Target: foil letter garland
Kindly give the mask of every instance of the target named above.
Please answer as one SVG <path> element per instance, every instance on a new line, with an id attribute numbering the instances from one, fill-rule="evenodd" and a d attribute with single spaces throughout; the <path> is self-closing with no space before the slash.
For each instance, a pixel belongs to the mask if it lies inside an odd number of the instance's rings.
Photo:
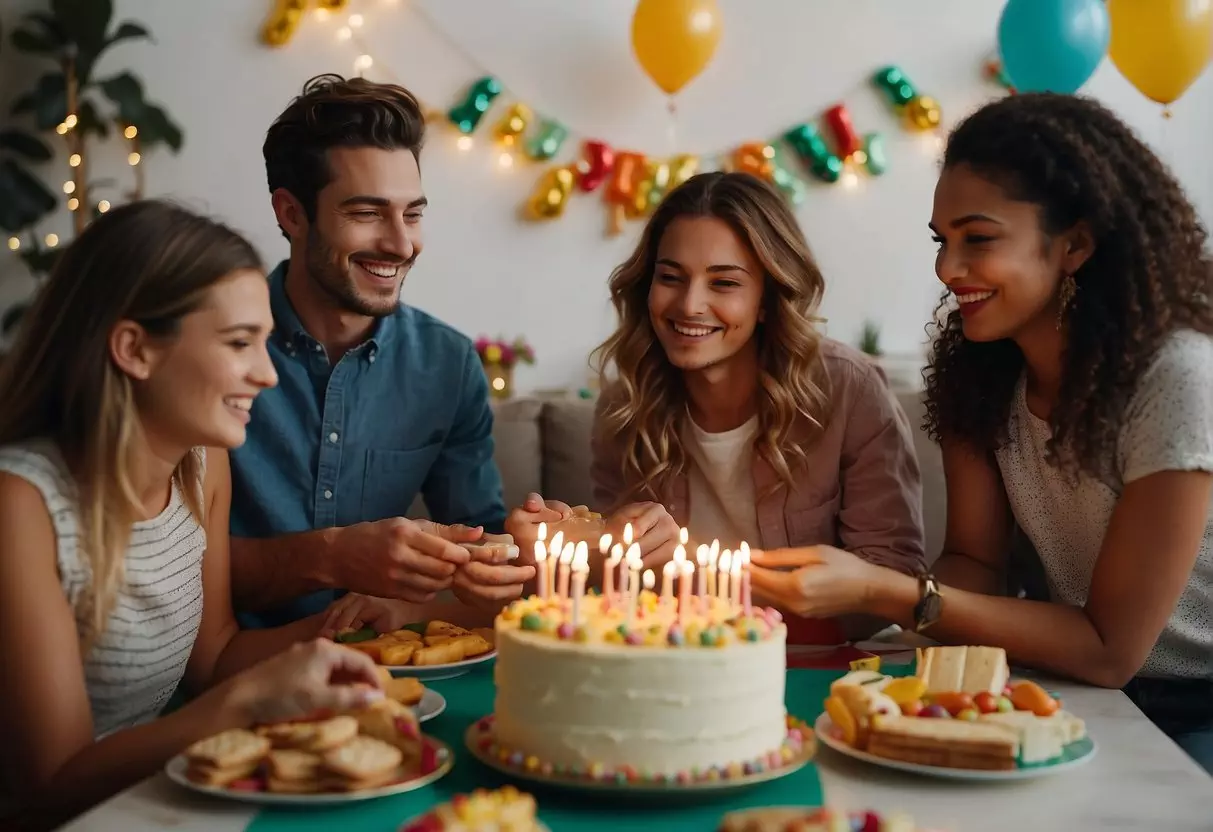
<path id="1" fill-rule="evenodd" d="M 471 134 L 501 91 L 501 86 L 497 80 L 491 77 L 484 77 L 475 82 L 468 91 L 463 101 L 451 108 L 448 113 L 448 117 L 452 124 L 464 134 Z"/>

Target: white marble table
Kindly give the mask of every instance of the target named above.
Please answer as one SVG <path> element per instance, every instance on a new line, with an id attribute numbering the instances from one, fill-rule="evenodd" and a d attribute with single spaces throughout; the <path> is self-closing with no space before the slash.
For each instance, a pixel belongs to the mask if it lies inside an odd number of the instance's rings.
<path id="1" fill-rule="evenodd" d="M 1098 747 L 1097 755 L 1083 767 L 1051 777 L 1007 783 L 954 782 L 900 773 L 852 760 L 822 747 L 817 758 L 826 801 L 841 808 L 908 811 L 922 825 L 951 832 L 1079 832 L 1145 830 L 1175 832 L 1213 832 L 1213 779 L 1195 764 L 1119 691 L 1088 688 L 1049 680 L 1048 687 L 1061 695 L 1067 709 L 1083 718 Z M 252 807 L 194 796 L 158 775 L 108 801 L 64 828 L 73 832 L 147 832 L 169 829 L 179 832 L 241 832 L 255 815 Z"/>

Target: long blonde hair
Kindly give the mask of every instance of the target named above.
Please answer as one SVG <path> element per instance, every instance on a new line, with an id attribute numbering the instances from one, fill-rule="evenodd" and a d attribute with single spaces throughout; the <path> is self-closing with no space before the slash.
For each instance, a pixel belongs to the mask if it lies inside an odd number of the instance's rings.
<path id="1" fill-rule="evenodd" d="M 616 437 L 624 449 L 621 473 L 628 489 L 619 499 L 659 499 L 669 481 L 683 472 L 686 458 L 680 439 L 681 420 L 686 411 L 686 393 L 681 371 L 669 363 L 651 325 L 647 303 L 660 242 L 669 223 L 680 217 L 714 217 L 724 221 L 748 244 L 765 271 L 762 305 L 765 314 L 757 329 L 759 373 L 758 429 L 754 450 L 775 469 L 781 485 L 793 486 L 792 464 L 805 459 L 807 446 L 828 420 L 828 391 L 819 355 L 820 335 L 815 327 L 817 311 L 824 292 L 824 281 L 795 217 L 782 196 L 768 184 L 749 174 L 712 172 L 696 175 L 669 193 L 656 209 L 631 256 L 614 271 L 609 282 L 610 296 L 619 318 L 618 329 L 593 353 L 606 403 L 603 433 Z M 616 378 L 607 380 L 612 367 Z"/>
<path id="2" fill-rule="evenodd" d="M 210 287 L 234 271 L 263 268 L 256 252 L 239 234 L 218 223 L 165 202 L 150 200 L 119 207 L 97 219 L 65 250 L 22 323 L 14 345 L 0 370 L 0 445 L 41 437 L 53 439 L 73 478 L 81 526 L 81 548 L 92 576 L 78 619 L 86 623 L 79 634 L 82 643 L 90 646 L 103 631 L 124 577 L 124 562 L 132 525 L 138 518 L 140 502 L 131 481 L 132 453 L 143 430 L 133 397 L 132 382 L 112 361 L 108 337 L 121 320 L 135 321 L 153 337 L 170 338 L 177 334 L 181 318 L 201 306 Z M 202 522 L 201 459 L 191 452 L 177 466 L 172 477 L 189 509 Z"/>

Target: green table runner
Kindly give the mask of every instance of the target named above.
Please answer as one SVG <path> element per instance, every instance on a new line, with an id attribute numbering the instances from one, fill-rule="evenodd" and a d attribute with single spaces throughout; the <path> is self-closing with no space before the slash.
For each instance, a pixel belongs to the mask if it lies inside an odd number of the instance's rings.
<path id="1" fill-rule="evenodd" d="M 821 805 L 823 797 L 815 762 L 785 777 L 725 796 L 670 797 L 668 803 L 661 800 L 630 801 L 626 795 L 541 789 L 521 780 L 512 780 L 477 762 L 464 747 L 463 736 L 469 724 L 492 711 L 494 694 L 491 664 L 462 677 L 429 683 L 447 699 L 447 711 L 424 725 L 424 730 L 449 744 L 457 756 L 453 769 L 437 783 L 409 793 L 334 807 L 310 807 L 299 809 L 267 808 L 260 811 L 246 832 L 305 832 L 309 830 L 348 830 L 352 832 L 394 832 L 402 822 L 459 793 L 467 793 L 478 787 L 493 788 L 509 782 L 537 796 L 540 816 L 554 832 L 583 832 L 629 828 L 658 829 L 667 832 L 711 832 L 725 812 L 750 807 L 773 805 Z M 790 713 L 811 723 L 820 712 L 831 682 L 843 674 L 841 670 L 788 670 L 785 702 Z M 885 668 L 891 676 L 912 673 L 912 667 Z"/>

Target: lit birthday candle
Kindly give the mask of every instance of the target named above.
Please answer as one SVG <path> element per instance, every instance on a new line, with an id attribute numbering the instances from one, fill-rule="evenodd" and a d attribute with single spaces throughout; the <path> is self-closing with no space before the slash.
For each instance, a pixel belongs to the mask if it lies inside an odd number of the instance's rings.
<path id="1" fill-rule="evenodd" d="M 709 548 L 708 559 L 708 570 L 707 574 L 708 582 L 707 596 L 710 598 L 716 596 L 716 584 L 719 554 L 720 554 L 720 545 L 718 540 L 714 540 Z"/>
<path id="2" fill-rule="evenodd" d="M 684 548 L 688 545 L 689 541 L 689 533 L 687 527 L 680 527 L 679 538 L 679 542 Z"/>
<path id="3" fill-rule="evenodd" d="M 569 595 L 570 570 L 577 546 L 572 541 L 565 543 L 558 562 L 558 585 L 557 598 L 568 600 Z"/>
<path id="4" fill-rule="evenodd" d="M 643 571 L 642 580 L 642 585 L 644 590 L 651 592 L 655 585 L 655 575 L 652 569 L 647 569 Z M 638 592 L 638 612 L 643 612 L 643 599 Z"/>
<path id="5" fill-rule="evenodd" d="M 692 596 L 690 590 L 695 571 L 695 565 L 687 561 L 682 564 L 682 573 L 680 576 L 679 589 L 678 621 L 681 626 L 685 626 L 686 617 L 689 613 Z"/>
<path id="6" fill-rule="evenodd" d="M 696 555 L 695 560 L 698 567 L 698 580 L 697 595 L 701 598 L 705 598 L 707 594 L 707 576 L 709 553 L 709 547 L 704 544 L 700 544 L 696 549 Z"/>
<path id="7" fill-rule="evenodd" d="M 729 596 L 729 580 L 732 557 L 731 550 L 725 549 L 720 555 L 718 562 L 717 589 L 718 589 L 717 597 L 722 601 L 728 602 Z"/>
<path id="8" fill-rule="evenodd" d="M 730 571 L 731 578 L 730 583 L 730 591 L 729 598 L 731 606 L 735 608 L 741 604 L 741 575 L 743 563 L 743 552 L 739 551 L 733 553 Z"/>
<path id="9" fill-rule="evenodd" d="M 542 541 L 546 541 L 547 535 L 547 526 L 546 522 L 540 522 L 538 529 L 538 533 L 537 540 Z"/>
<path id="10" fill-rule="evenodd" d="M 673 582 L 675 575 L 679 574 L 679 565 L 672 560 L 667 562 L 663 567 L 662 572 L 663 577 L 662 581 L 661 600 L 664 602 L 671 598 L 673 593 Z"/>
<path id="11" fill-rule="evenodd" d="M 554 596 L 556 591 L 558 562 L 563 551 L 564 541 L 564 537 L 563 532 L 558 531 L 553 536 L 548 546 L 549 556 L 549 567 L 547 575 L 548 579 L 547 596 L 550 597 Z"/>
<path id="12" fill-rule="evenodd" d="M 610 549 L 612 541 L 612 536 L 608 533 L 601 535 L 599 542 L 599 550 L 601 555 L 606 556 Z"/>
<path id="13" fill-rule="evenodd" d="M 579 545 L 572 564 L 572 601 L 571 618 L 573 627 L 577 628 L 581 623 L 581 607 L 585 592 L 585 586 L 589 570 L 588 559 L 588 547 L 584 549 Z"/>
<path id="14" fill-rule="evenodd" d="M 547 584 L 547 551 L 543 539 L 535 541 L 535 559 L 537 583 L 537 594 L 541 599 L 546 598 Z"/>
<path id="15" fill-rule="evenodd" d="M 632 525 L 629 521 L 625 526 L 623 534 L 623 543 L 625 547 L 630 547 L 633 541 L 633 529 Z"/>
<path id="16" fill-rule="evenodd" d="M 621 544 L 616 543 L 611 550 L 611 554 L 604 567 L 604 596 L 608 606 L 613 602 L 614 594 L 614 582 L 615 570 L 619 565 L 623 558 L 623 548 Z"/>
<path id="17" fill-rule="evenodd" d="M 634 542 L 628 549 L 625 558 L 629 574 L 630 606 L 635 607 L 640 591 L 640 571 L 643 566 L 639 545 Z"/>
<path id="18" fill-rule="evenodd" d="M 750 554 L 749 547 L 743 541 L 741 554 L 742 560 L 741 585 L 741 602 L 743 606 L 743 611 L 745 616 L 750 616 L 752 611 L 752 596 L 750 566 Z"/>

